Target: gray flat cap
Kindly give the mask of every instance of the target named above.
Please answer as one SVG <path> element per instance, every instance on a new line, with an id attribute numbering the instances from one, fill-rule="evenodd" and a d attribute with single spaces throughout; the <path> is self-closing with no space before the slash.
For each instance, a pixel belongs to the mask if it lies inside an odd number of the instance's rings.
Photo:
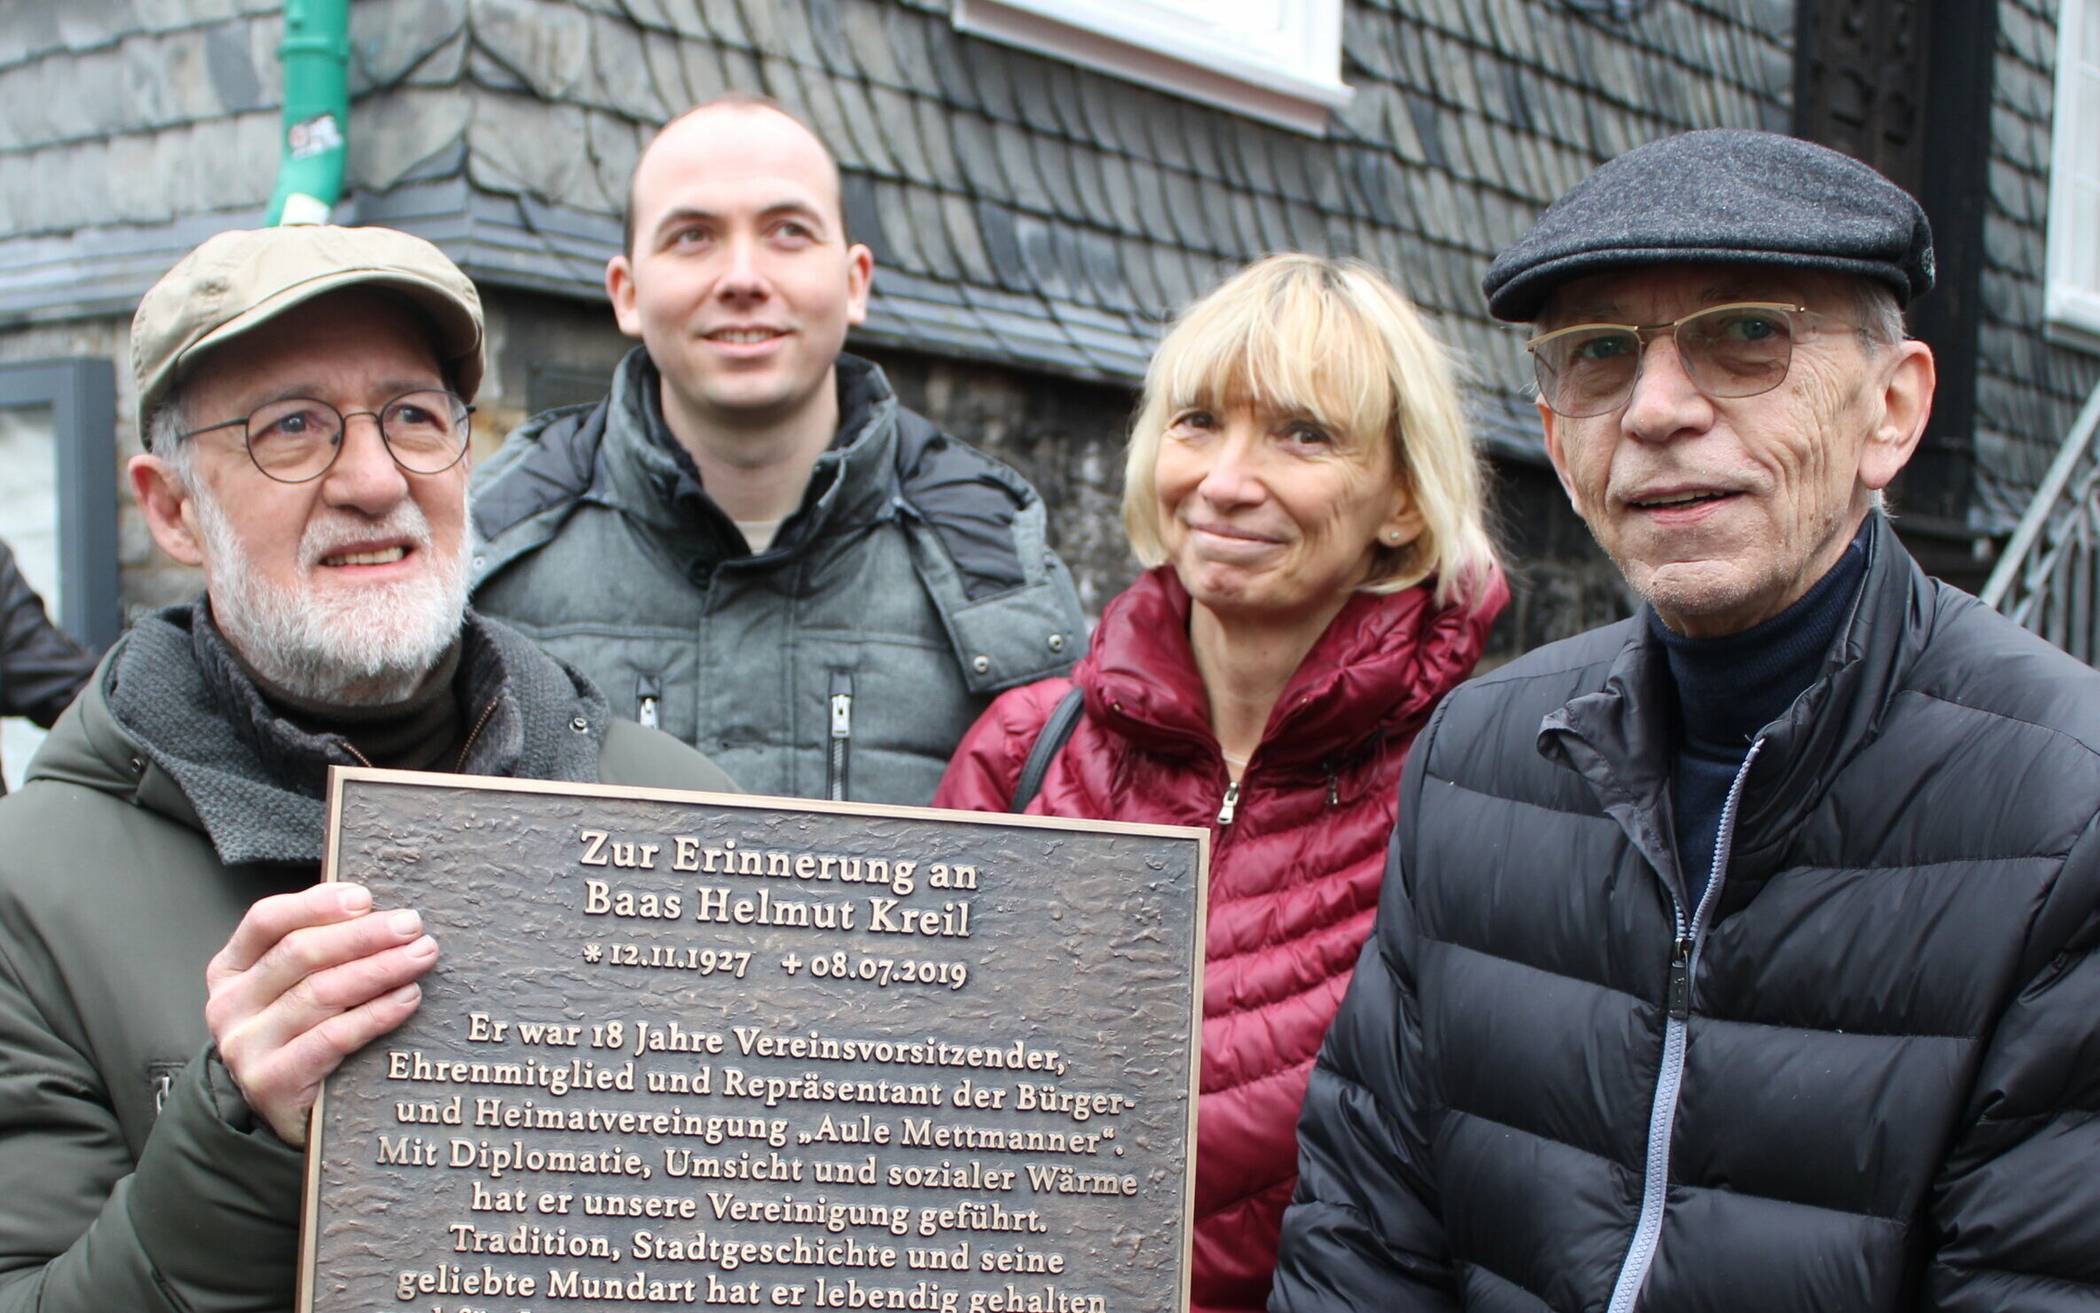
<path id="1" fill-rule="evenodd" d="M 1555 287 L 1571 279 L 1611 270 L 1663 263 L 1719 263 L 1811 269 L 1865 276 L 1886 283 L 1904 306 L 1933 286 L 1934 262 L 1930 229 L 1924 211 L 1910 195 L 1865 164 L 1827 148 L 1780 134 L 1716 128 L 1674 136 L 1638 147 L 1602 166 L 1551 205 L 1524 236 L 1497 257 L 1482 282 L 1491 314 L 1504 321 L 1532 322 Z"/>

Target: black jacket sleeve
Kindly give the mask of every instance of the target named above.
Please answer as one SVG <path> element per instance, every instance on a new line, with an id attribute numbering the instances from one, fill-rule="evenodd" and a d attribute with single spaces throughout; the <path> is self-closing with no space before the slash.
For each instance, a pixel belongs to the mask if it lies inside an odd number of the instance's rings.
<path id="1" fill-rule="evenodd" d="M 1970 1089 L 1964 1128 L 1952 1147 L 1932 1191 L 1933 1232 L 1939 1244 L 1926 1275 L 1924 1310 L 2091 1309 L 2100 1288 L 2100 1101 L 2100 903 L 2100 818 L 2072 850 L 2029 939 L 2026 982 L 2000 1017 Z"/>
<path id="2" fill-rule="evenodd" d="M 1299 1124 L 1299 1183 L 1283 1224 L 1279 1263 L 1269 1303 L 1270 1313 L 1326 1313 L 1361 1309 L 1424 1313 L 1459 1308 L 1433 1184 L 1429 1144 L 1435 1110 L 1419 1076 L 1422 1030 L 1410 957 L 1414 923 L 1407 858 L 1441 710 L 1416 742 L 1402 777 L 1399 822 L 1391 844 L 1377 921 L 1312 1073 Z"/>
<path id="3" fill-rule="evenodd" d="M 49 620 L 42 601 L 23 576 L 9 548 L 0 542 L 0 715 L 23 716 L 48 729 L 91 675 L 97 658 Z"/>

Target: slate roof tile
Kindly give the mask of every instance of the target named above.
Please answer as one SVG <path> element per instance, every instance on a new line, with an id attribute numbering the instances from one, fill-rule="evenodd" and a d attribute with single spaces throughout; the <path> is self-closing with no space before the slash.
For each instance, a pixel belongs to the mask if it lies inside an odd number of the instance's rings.
<path id="1" fill-rule="evenodd" d="M 1086 214 L 1080 197 L 1075 156 L 1080 149 L 1059 137 L 1037 131 L 1027 135 L 1033 174 L 1039 180 L 1051 212 L 1068 224 L 1085 222 Z"/>
<path id="2" fill-rule="evenodd" d="M 737 0 L 743 27 L 755 52 L 763 56 L 785 57 L 792 54 L 785 34 L 787 29 L 800 27 L 799 16 L 786 16 L 773 0 Z"/>
<path id="3" fill-rule="evenodd" d="M 910 84 L 897 59 L 888 27 L 886 6 L 849 2 L 838 9 L 840 24 L 840 42 L 855 61 L 863 78 L 876 86 L 893 92 L 905 90 Z"/>
<path id="4" fill-rule="evenodd" d="M 885 231 L 898 233 L 897 247 L 912 252 L 911 258 L 899 258 L 910 270 L 927 274 L 944 285 L 955 283 L 965 274 L 947 237 L 941 193 L 922 187 L 898 187 L 894 209 L 885 206 L 883 218 Z M 878 270 L 878 283 L 885 276 Z"/>
<path id="5" fill-rule="evenodd" d="M 1115 239 L 1125 284 L 1132 299 L 1132 308 L 1143 314 L 1156 315 L 1171 313 L 1171 307 L 1166 290 L 1161 283 L 1151 250 L 1152 244 L 1147 238 L 1131 236 Z"/>
<path id="6" fill-rule="evenodd" d="M 959 113 L 948 118 L 960 171 L 959 182 L 974 195 L 994 197 L 1005 196 L 1009 190 L 999 163 L 994 126 L 991 121 L 977 114 Z"/>
<path id="7" fill-rule="evenodd" d="M 992 142 L 1007 186 L 999 195 L 1024 209 L 1048 213 L 1051 204 L 1044 181 L 1031 152 L 1028 131 L 1016 124 L 994 119 L 991 128 Z"/>
<path id="8" fill-rule="evenodd" d="M 589 20 L 588 48 L 592 72 L 587 102 L 594 106 L 611 108 L 635 120 L 654 123 L 668 119 L 672 106 L 657 83 L 651 63 L 645 51 L 642 32 L 631 24 L 600 15 Z M 682 100 L 682 76 L 677 99 Z"/>
<path id="9" fill-rule="evenodd" d="M 1257 245 L 1245 249 L 1244 253 L 1250 256 L 1258 252 L 1296 250 L 1295 230 L 1290 218 L 1291 205 L 1280 198 L 1258 195 L 1255 199 L 1255 206 L 1259 221 L 1260 240 Z"/>
<path id="10" fill-rule="evenodd" d="M 729 45 L 748 50 L 753 46 L 752 38 L 746 28 L 739 0 L 699 0 L 699 12 L 704 23 L 715 39 Z"/>
<path id="11" fill-rule="evenodd" d="M 990 269 L 998 285 L 1012 292 L 1023 292 L 1031 289 L 1030 271 L 1025 267 L 1014 212 L 996 201 L 980 198 L 972 207 L 977 232 L 982 242 Z"/>
<path id="12" fill-rule="evenodd" d="M 440 90 L 422 90 L 379 97 L 354 105 L 350 133 L 360 146 L 349 155 L 349 179 L 354 190 L 382 192 L 419 178 L 444 175 L 445 164 L 455 171 L 472 112 L 468 99 Z"/>
<path id="13" fill-rule="evenodd" d="M 577 177 L 583 170 L 587 143 L 583 109 L 575 105 L 523 105 L 506 114 L 478 114 L 468 128 L 471 179 L 485 189 L 505 193 L 526 192 L 550 199 L 563 200 L 577 194 Z"/>
<path id="14" fill-rule="evenodd" d="M 1198 180 L 1186 171 L 1176 168 L 1162 168 L 1156 171 L 1164 187 L 1164 203 L 1183 244 L 1193 250 L 1216 251 L 1221 244 L 1215 235 L 1215 227 Z"/>
<path id="15" fill-rule="evenodd" d="M 1013 233 L 1018 249 L 1020 269 L 1024 277 L 1023 286 L 1050 300 L 1068 299 L 1075 294 L 1077 280 L 1074 276 L 1077 271 L 1056 239 L 1057 228 L 1041 218 L 1024 213 L 1012 213 Z"/>
<path id="16" fill-rule="evenodd" d="M 933 48 L 938 42 L 934 39 L 930 23 L 923 15 L 915 14 L 900 6 L 883 7 L 883 27 L 889 40 L 890 54 L 898 68 L 903 85 L 928 96 L 938 95 L 940 88 L 939 70 L 935 67 Z M 944 32 L 938 35 L 944 39 L 948 34 Z"/>
<path id="17" fill-rule="evenodd" d="M 585 112 L 584 123 L 589 165 L 588 177 L 595 190 L 580 186 L 572 201 L 600 213 L 620 213 L 624 207 L 627 184 L 644 143 L 643 131 L 634 120 L 605 112 Z"/>
<path id="18" fill-rule="evenodd" d="M 683 112 L 697 100 L 688 79 L 683 49 L 693 43 L 662 32 L 651 32 L 641 43 L 651 93 L 649 98 L 658 108 L 658 113 L 651 116 L 637 116 L 639 121 L 654 127 Z"/>
<path id="19" fill-rule="evenodd" d="M 806 25 L 817 63 L 835 78 L 854 79 L 860 76 L 858 62 L 851 48 L 852 36 L 847 27 L 840 0 L 807 0 Z M 846 0 L 846 8 L 861 8 L 856 0 Z M 791 18 L 789 26 L 797 26 Z"/>
<path id="20" fill-rule="evenodd" d="M 1053 102 L 1050 79 L 1044 73 L 1058 61 L 1033 58 L 1014 52 L 1004 52 L 1009 62 L 1007 88 L 1014 104 L 1013 120 L 1031 132 L 1058 133 L 1063 131 L 1060 111 Z"/>
<path id="21" fill-rule="evenodd" d="M 871 83 L 860 89 L 866 98 L 866 131 L 879 135 L 892 163 L 893 172 L 919 186 L 932 186 L 942 181 L 931 168 L 912 97 L 906 93 Z"/>
<path id="22" fill-rule="evenodd" d="M 700 0 L 660 0 L 666 26 L 686 40 L 705 39 L 713 35 L 701 11 Z"/>
<path id="23" fill-rule="evenodd" d="M 885 155 L 869 154 L 869 138 L 878 134 L 869 132 L 865 116 L 858 122 L 852 122 L 848 106 L 841 98 L 848 85 L 807 65 L 769 58 L 765 61 L 771 82 L 798 88 L 796 99 L 821 140 L 829 144 L 841 167 L 894 170 Z"/>
<path id="24" fill-rule="evenodd" d="M 1177 98 L 1167 98 L 1162 101 L 1162 112 L 1172 115 L 1175 147 L 1172 161 L 1205 179 L 1220 180 L 1224 176 L 1217 136 L 1222 116 L 1211 110 Z"/>
<path id="25" fill-rule="evenodd" d="M 558 103 L 571 100 L 588 76 L 590 65 L 590 16 L 584 11 L 540 5 L 529 7 L 514 0 L 509 3 L 483 3 L 477 7 L 473 27 L 476 60 L 470 66 L 483 85 L 524 88 L 545 101 Z M 499 74 L 486 68 L 491 61 L 502 70 Z"/>
<path id="26" fill-rule="evenodd" d="M 1080 94 L 1077 101 L 1084 139 L 1089 140 L 1102 149 L 1121 150 L 1121 135 L 1112 96 L 1113 80 L 1082 73 L 1079 77 Z"/>
<path id="27" fill-rule="evenodd" d="M 899 139 L 912 136 L 911 132 L 897 133 L 878 114 L 872 96 L 872 88 L 856 80 L 827 78 L 823 79 L 833 92 L 847 132 L 857 143 L 857 153 L 870 169 L 888 176 L 900 176 L 904 171 L 895 152 L 901 147 Z"/>
<path id="28" fill-rule="evenodd" d="M 1093 291 L 1092 301 L 1099 306 L 1127 309 L 1135 303 L 1121 259 L 1120 244 L 1112 235 L 1090 227 L 1074 229 L 1082 275 Z"/>
<path id="29" fill-rule="evenodd" d="M 1089 146 L 1073 146 L 1067 150 L 1067 158 L 1072 170 L 1076 198 L 1085 222 L 1106 229 L 1116 229 L 1121 225 L 1111 207 L 1104 172 L 1104 154 Z"/>
<path id="30" fill-rule="evenodd" d="M 724 79 L 724 91 L 753 91 L 770 93 L 763 64 L 759 56 L 751 50 L 734 46 L 724 46 L 718 48 Z"/>
<path id="31" fill-rule="evenodd" d="M 960 267 L 963 285 L 994 285 L 999 279 L 978 224 L 975 206 L 966 197 L 945 192 L 940 199 L 940 209 L 945 236 Z"/>
<path id="32" fill-rule="evenodd" d="M 714 97 L 731 86 L 723 65 L 721 49 L 711 41 L 681 40 L 675 46 L 682 66 L 689 105 Z"/>
<path id="33" fill-rule="evenodd" d="M 350 85 L 353 96 L 401 81 L 413 73 L 437 82 L 455 82 L 464 64 L 465 0 L 366 0 L 350 9 Z M 431 61 L 432 54 L 442 48 L 450 52 L 444 61 Z M 445 67 L 432 70 L 430 62 L 441 62 Z"/>
<path id="34" fill-rule="evenodd" d="M 916 96 L 912 98 L 913 121 L 918 131 L 918 141 L 924 149 L 932 184 L 945 187 L 960 186 L 963 177 L 952 134 L 953 116 L 932 98 Z"/>
<path id="35" fill-rule="evenodd" d="M 1256 210 L 1254 194 L 1243 190 L 1220 188 L 1224 207 L 1222 211 L 1209 214 L 1208 219 L 1214 231 L 1223 230 L 1229 231 L 1229 243 L 1232 249 L 1244 252 L 1260 249 L 1263 244 L 1261 219 Z"/>
<path id="36" fill-rule="evenodd" d="M 979 49 L 990 43 L 969 38 L 949 39 L 947 33 L 937 35 L 925 34 L 924 46 L 932 73 L 930 87 L 946 105 L 956 110 L 984 112 L 985 105 L 969 63 L 977 57 Z M 925 20 L 918 20 L 917 27 L 925 28 Z M 964 48 L 966 42 L 969 48 L 967 55 Z"/>
<path id="37" fill-rule="evenodd" d="M 1078 67 L 1060 60 L 1037 60 L 1031 82 L 1039 81 L 1044 89 L 1044 96 L 1052 118 L 1045 123 L 1037 123 L 1038 128 L 1053 122 L 1059 133 L 1074 142 L 1090 141 L 1091 136 L 1082 104 L 1084 78 Z"/>
<path id="38" fill-rule="evenodd" d="M 660 0 L 616 0 L 607 6 L 608 12 L 616 13 L 635 26 L 660 30 L 669 29 L 670 23 Z"/>

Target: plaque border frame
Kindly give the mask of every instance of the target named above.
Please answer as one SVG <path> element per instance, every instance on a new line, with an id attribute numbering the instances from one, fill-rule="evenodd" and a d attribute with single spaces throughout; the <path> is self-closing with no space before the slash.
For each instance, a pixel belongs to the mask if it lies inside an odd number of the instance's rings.
<path id="1" fill-rule="evenodd" d="M 701 804 L 757 810 L 787 809 L 844 815 L 935 820 L 975 824 L 1196 840 L 1192 1016 L 1189 1050 L 1186 1168 L 1181 1201 L 1181 1282 L 1174 1307 L 1188 1313 L 1191 1295 L 1196 1152 L 1201 1083 L 1204 980 L 1207 951 L 1209 865 L 1213 835 L 1209 828 L 764 795 L 453 774 L 433 771 L 331 766 L 328 771 L 321 883 L 335 883 L 338 877 L 340 815 L 346 786 L 362 782 L 393 783 L 453 789 Z M 301 1195 L 299 1264 L 294 1313 L 313 1313 L 318 1242 L 317 1214 L 321 1184 L 323 1131 L 328 1081 L 324 1081 L 310 1110 Z"/>

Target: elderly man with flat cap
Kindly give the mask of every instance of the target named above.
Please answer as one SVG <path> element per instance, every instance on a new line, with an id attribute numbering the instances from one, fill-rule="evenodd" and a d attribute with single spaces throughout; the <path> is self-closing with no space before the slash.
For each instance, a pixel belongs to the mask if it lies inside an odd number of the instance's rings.
<path id="1" fill-rule="evenodd" d="M 2051 1310 L 2100 1305 L 2100 701 L 2100 676 L 1920 571 L 1891 531 L 1880 497 L 1917 445 L 1933 393 L 1931 353 L 1903 335 L 1901 309 L 1932 285 L 1931 236 L 1915 201 L 1862 164 L 1776 134 L 1712 130 L 1651 143 L 1607 164 L 1553 205 L 1487 274 L 1490 311 L 1530 325 L 1546 449 L 1572 503 L 1645 603 L 1631 620 L 1546 647 L 1451 694 L 1411 754 L 1376 929 L 1311 1080 L 1272 1310 Z"/>
<path id="2" fill-rule="evenodd" d="M 33 762 L 24 788 L 0 801 L 0 1309 L 68 1313 L 286 1310 L 293 1300 L 303 1141 L 317 1087 L 345 1056 L 408 1019 L 439 950 L 412 909 L 377 907 L 361 887 L 317 883 L 327 767 L 365 765 L 558 780 L 721 788 L 728 780 L 689 747 L 614 716 L 582 676 L 464 607 L 469 403 L 482 376 L 483 321 L 473 285 L 430 244 L 380 229 L 283 228 L 218 235 L 184 258 L 140 303 L 131 348 L 149 453 L 131 461 L 131 484 L 157 543 L 205 576 L 204 598 L 142 618 L 110 653 Z"/>

